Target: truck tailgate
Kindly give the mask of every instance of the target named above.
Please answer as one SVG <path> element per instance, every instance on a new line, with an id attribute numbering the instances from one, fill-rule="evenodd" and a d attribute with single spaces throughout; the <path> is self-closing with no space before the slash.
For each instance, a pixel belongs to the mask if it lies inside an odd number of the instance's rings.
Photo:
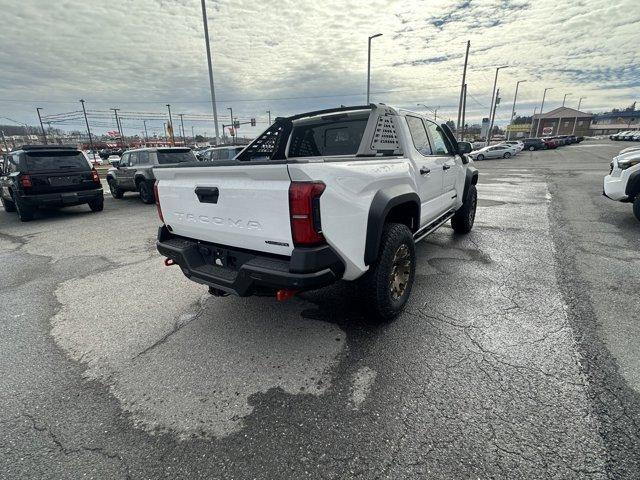
<path id="1" fill-rule="evenodd" d="M 246 165 L 168 168 L 154 168 L 155 177 L 158 181 L 158 195 L 165 223 L 174 234 L 203 241 L 257 251 L 290 256 L 293 249 L 289 212 L 288 194 L 290 179 L 286 164 L 266 165 Z"/>

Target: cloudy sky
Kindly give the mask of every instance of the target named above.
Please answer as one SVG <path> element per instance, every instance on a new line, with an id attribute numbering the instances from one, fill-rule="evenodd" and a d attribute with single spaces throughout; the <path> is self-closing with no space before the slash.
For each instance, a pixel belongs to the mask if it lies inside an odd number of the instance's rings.
<path id="1" fill-rule="evenodd" d="M 520 88 L 517 112 L 530 115 L 541 100 L 544 87 L 551 87 L 544 111 L 561 105 L 564 93 L 570 93 L 566 105 L 576 107 L 579 97 L 584 96 L 582 110 L 597 111 L 627 105 L 640 98 L 640 10 L 636 0 L 453 0 L 273 0 L 207 0 L 220 122 L 227 120 L 229 106 L 242 121 L 255 116 L 263 129 L 270 109 L 274 116 L 339 105 L 365 103 L 367 36 L 380 32 L 384 35 L 373 40 L 372 67 L 372 100 L 419 110 L 418 103 L 439 108 L 439 115 L 455 120 L 466 40 L 471 40 L 468 80 L 468 118 L 475 122 L 488 114 L 495 66 L 509 65 L 499 76 L 502 101 L 497 113 L 497 124 L 505 125 L 510 114 L 516 80 L 528 80 Z M 174 114 L 205 115 L 211 112 L 200 0 L 0 0 L 0 117 L 36 124 L 35 107 L 42 107 L 45 116 L 80 109 L 78 99 L 84 98 L 91 112 L 119 108 L 126 112 L 166 112 L 165 104 L 170 103 Z M 93 121 L 96 131 L 113 130 L 113 120 L 96 112 Z M 213 132 L 212 121 L 185 121 L 187 131 L 193 125 L 196 132 Z M 123 121 L 127 134 L 140 133 L 143 122 L 132 118 Z M 149 130 L 162 131 L 162 119 L 149 122 Z M 256 131 L 243 126 L 241 132 L 251 134 Z M 65 128 L 82 128 L 76 121 Z"/>

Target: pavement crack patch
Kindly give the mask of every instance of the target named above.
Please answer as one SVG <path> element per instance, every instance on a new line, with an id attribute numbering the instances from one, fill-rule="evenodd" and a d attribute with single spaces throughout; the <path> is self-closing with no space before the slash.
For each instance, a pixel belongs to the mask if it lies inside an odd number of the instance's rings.
<path id="1" fill-rule="evenodd" d="M 131 360 L 135 360 L 160 346 L 164 344 L 169 340 L 171 336 L 178 332 L 185 326 L 198 317 L 199 312 L 198 313 L 182 315 L 175 320 L 174 323 L 173 328 L 155 342 L 134 356 Z"/>

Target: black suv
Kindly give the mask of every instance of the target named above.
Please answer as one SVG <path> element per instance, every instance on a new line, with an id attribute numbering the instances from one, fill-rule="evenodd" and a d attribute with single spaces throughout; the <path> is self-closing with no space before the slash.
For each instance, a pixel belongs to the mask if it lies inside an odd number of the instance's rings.
<path id="1" fill-rule="evenodd" d="M 112 162 L 112 167 L 107 173 L 107 181 L 113 197 L 117 199 L 121 199 L 126 191 L 135 191 L 139 192 L 141 200 L 148 204 L 156 202 L 153 189 L 155 181 L 153 166 L 192 162 L 198 161 L 190 148 L 160 147 L 158 148 L 145 148 L 125 151 L 120 160 Z"/>
<path id="2" fill-rule="evenodd" d="M 102 211 L 104 199 L 102 186 L 97 171 L 91 167 L 85 155 L 74 146 L 31 146 L 27 145 L 8 154 L 0 175 L 0 198 L 6 212 L 17 212 L 21 221 L 28 221 L 33 219 L 34 214 L 38 207 L 59 207 L 88 204 L 92 211 Z"/>
<path id="3" fill-rule="evenodd" d="M 543 150 L 547 148 L 546 143 L 542 139 L 538 138 L 526 138 L 522 140 L 524 146 L 524 150 L 528 150 L 530 151 L 537 150 Z"/>

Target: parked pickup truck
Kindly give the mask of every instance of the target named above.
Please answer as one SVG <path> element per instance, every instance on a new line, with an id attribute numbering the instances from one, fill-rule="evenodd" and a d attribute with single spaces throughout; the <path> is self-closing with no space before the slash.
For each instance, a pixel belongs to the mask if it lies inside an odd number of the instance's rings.
<path id="1" fill-rule="evenodd" d="M 413 285 L 416 267 L 415 244 L 449 220 L 455 233 L 469 233 L 475 220 L 478 172 L 466 154 L 472 150 L 469 143 L 456 141 L 447 125 L 438 125 L 420 114 L 374 104 L 312 112 L 279 119 L 231 161 L 210 163 L 202 162 L 154 168 L 157 206 L 163 225 L 159 228 L 157 246 L 167 265 L 178 264 L 189 279 L 207 285 L 213 295 L 275 295 L 281 301 L 300 291 L 322 287 L 341 279 L 359 282 L 364 296 L 364 305 L 383 320 L 393 318 L 404 308 Z"/>

